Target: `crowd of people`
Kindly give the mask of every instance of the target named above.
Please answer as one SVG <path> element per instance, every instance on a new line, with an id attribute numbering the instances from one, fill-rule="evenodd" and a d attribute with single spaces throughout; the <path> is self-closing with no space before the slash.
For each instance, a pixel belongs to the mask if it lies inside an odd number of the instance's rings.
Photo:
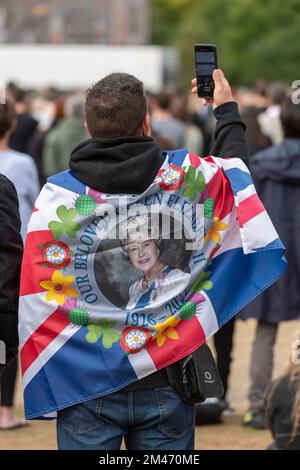
<path id="1" fill-rule="evenodd" d="M 250 361 L 250 371 L 249 408 L 242 421 L 242 425 L 260 429 L 270 428 L 274 441 L 270 448 L 282 449 L 293 448 L 300 449 L 300 373 L 299 362 L 292 361 L 289 369 L 272 383 L 274 349 L 279 324 L 284 321 L 299 319 L 300 307 L 300 249 L 298 235 L 298 207 L 300 203 L 300 107 L 292 103 L 289 90 L 283 83 L 258 81 L 252 88 L 233 90 L 234 99 L 239 105 L 241 116 L 246 125 L 246 136 L 249 153 L 248 163 L 257 191 L 271 218 L 286 248 L 288 267 L 284 276 L 232 319 L 215 335 L 214 340 L 218 369 L 224 385 L 224 397 L 220 400 L 224 414 L 235 413 L 228 399 L 228 383 L 231 366 L 235 324 L 238 318 L 245 320 L 252 317 L 257 319 L 257 328 Z M 70 93 L 52 88 L 44 90 L 24 90 L 14 83 L 10 83 L 7 88 L 7 103 L 0 106 L 0 172 L 14 184 L 19 198 L 22 237 L 25 241 L 27 226 L 35 200 L 48 177 L 68 169 L 70 153 L 79 143 L 90 138 L 84 126 L 84 107 L 85 93 L 81 90 Z M 162 150 L 184 148 L 203 157 L 208 156 L 213 145 L 215 121 L 212 107 L 201 105 L 198 97 L 185 90 L 164 90 L 157 93 L 147 92 L 152 125 L 152 136 Z M 13 403 L 18 364 L 15 357 L 3 371 L 1 376 L 0 429 L 9 429 L 25 426 L 25 422 L 14 414 Z"/>

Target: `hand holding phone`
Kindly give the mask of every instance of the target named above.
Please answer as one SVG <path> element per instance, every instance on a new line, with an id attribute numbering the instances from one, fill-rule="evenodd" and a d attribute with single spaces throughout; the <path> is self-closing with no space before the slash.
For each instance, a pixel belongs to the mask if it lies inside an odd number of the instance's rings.
<path id="1" fill-rule="evenodd" d="M 221 69 L 216 69 L 213 71 L 214 89 L 213 98 L 204 98 L 201 100 L 204 105 L 211 103 L 214 109 L 219 106 L 225 103 L 234 101 L 229 83 L 223 73 Z M 191 90 L 193 94 L 198 94 L 197 80 L 195 77 L 191 82 L 193 86 L 192 90 Z"/>

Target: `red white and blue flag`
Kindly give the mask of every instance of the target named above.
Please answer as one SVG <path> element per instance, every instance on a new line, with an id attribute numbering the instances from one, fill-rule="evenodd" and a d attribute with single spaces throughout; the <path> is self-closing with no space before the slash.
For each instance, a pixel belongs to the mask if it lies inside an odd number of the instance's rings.
<path id="1" fill-rule="evenodd" d="M 89 399 L 114 392 L 184 357 L 199 347 L 247 304 L 281 276 L 285 269 L 284 248 L 257 194 L 247 167 L 240 159 L 201 158 L 185 150 L 165 153 L 166 159 L 156 178 L 142 195 L 102 194 L 81 183 L 68 171 L 51 177 L 39 195 L 29 224 L 23 259 L 19 308 L 19 329 L 26 419 L 52 416 L 58 410 Z M 177 223 L 177 217 L 190 222 L 196 234 L 202 230 L 203 235 L 192 248 L 184 249 L 183 239 L 163 239 L 162 234 L 136 237 L 129 229 L 145 222 L 145 214 L 131 215 L 130 210 L 137 207 L 168 215 Z M 201 203 L 203 208 L 202 220 L 195 220 L 194 209 Z M 109 236 L 117 224 L 120 228 L 118 240 Z M 127 235 L 120 235 L 125 222 Z M 121 216 L 126 208 L 126 217 Z M 116 218 L 111 212 L 115 208 Z"/>

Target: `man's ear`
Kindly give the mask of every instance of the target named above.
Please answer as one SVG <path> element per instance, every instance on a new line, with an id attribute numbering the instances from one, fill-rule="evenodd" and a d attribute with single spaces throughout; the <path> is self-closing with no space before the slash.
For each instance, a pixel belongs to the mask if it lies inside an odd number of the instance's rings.
<path id="1" fill-rule="evenodd" d="M 84 127 L 87 133 L 91 136 L 90 129 L 89 131 L 88 125 L 86 119 L 84 121 Z"/>
<path id="2" fill-rule="evenodd" d="M 145 136 L 151 136 L 151 122 L 150 115 L 151 114 L 147 113 L 144 118 L 142 124 L 142 135 Z"/>

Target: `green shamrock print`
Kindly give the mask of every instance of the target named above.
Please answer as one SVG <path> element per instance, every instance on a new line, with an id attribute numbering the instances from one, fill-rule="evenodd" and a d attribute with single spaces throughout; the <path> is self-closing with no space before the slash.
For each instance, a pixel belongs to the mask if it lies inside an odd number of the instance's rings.
<path id="1" fill-rule="evenodd" d="M 111 348 L 113 344 L 119 341 L 122 335 L 116 332 L 112 328 L 116 326 L 116 322 L 110 321 L 105 319 L 101 319 L 97 324 L 91 324 L 87 326 L 88 332 L 86 336 L 86 340 L 90 343 L 96 343 L 101 336 L 102 338 L 102 344 L 104 348 L 109 349 Z"/>
<path id="2" fill-rule="evenodd" d="M 192 292 L 195 293 L 199 292 L 202 290 L 210 290 L 213 286 L 213 282 L 207 279 L 211 275 L 211 271 L 209 272 L 205 272 L 203 271 L 200 275 L 196 282 L 193 286 L 192 288 Z"/>
<path id="3" fill-rule="evenodd" d="M 195 168 L 192 166 L 190 166 L 185 174 L 185 178 L 184 181 L 187 185 L 183 191 L 183 195 L 189 197 L 189 199 L 193 201 L 195 200 L 197 196 L 197 192 L 203 193 L 202 192 L 204 191 L 205 187 L 205 179 L 203 174 L 200 170 L 196 178 L 195 175 Z"/>
<path id="4" fill-rule="evenodd" d="M 68 209 L 63 205 L 58 207 L 56 212 L 61 222 L 55 221 L 51 221 L 48 225 L 49 229 L 52 230 L 54 236 L 56 241 L 59 241 L 65 231 L 70 238 L 75 238 L 77 231 L 82 227 L 78 222 L 74 221 L 75 217 L 78 215 L 76 209 L 72 208 Z"/>

